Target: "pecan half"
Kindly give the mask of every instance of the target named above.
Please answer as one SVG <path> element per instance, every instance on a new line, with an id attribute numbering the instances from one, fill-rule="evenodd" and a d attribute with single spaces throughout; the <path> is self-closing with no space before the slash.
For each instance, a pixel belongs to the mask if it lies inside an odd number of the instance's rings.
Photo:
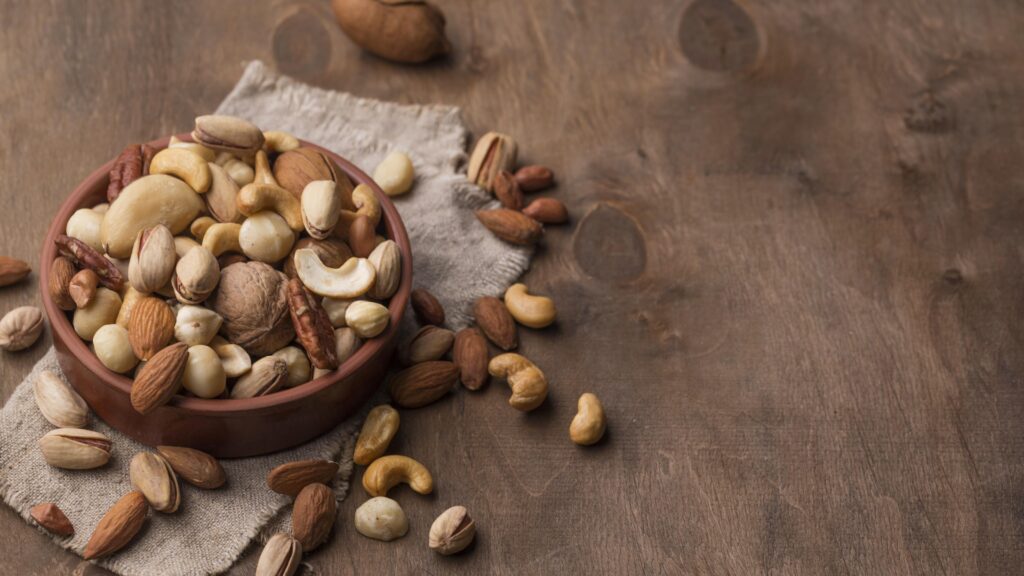
<path id="1" fill-rule="evenodd" d="M 93 270 L 97 275 L 101 284 L 112 290 L 120 292 L 124 284 L 123 276 L 115 264 L 103 256 L 94 249 L 80 240 L 64 235 L 58 235 L 55 240 L 59 253 L 70 259 L 79 266 Z"/>
<path id="2" fill-rule="evenodd" d="M 113 202 L 118 197 L 122 190 L 132 182 L 144 175 L 144 162 L 142 145 L 132 144 L 124 148 L 115 161 L 109 173 L 109 180 L 107 192 L 107 202 Z"/>
<path id="3" fill-rule="evenodd" d="M 335 339 L 333 327 L 327 314 L 318 300 L 305 288 L 300 280 L 296 278 L 289 281 L 287 285 L 287 297 L 293 325 L 299 341 L 309 354 L 311 362 L 316 368 L 332 370 L 338 368 L 338 362 L 335 350 Z"/>
<path id="4" fill-rule="evenodd" d="M 148 144 L 141 145 L 142 165 L 142 175 L 149 175 L 150 171 L 149 169 L 152 160 L 159 150 Z"/>

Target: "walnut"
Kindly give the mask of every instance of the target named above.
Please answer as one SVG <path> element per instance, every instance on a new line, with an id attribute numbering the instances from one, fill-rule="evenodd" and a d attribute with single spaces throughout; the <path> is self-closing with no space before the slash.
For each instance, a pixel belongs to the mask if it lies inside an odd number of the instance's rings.
<path id="1" fill-rule="evenodd" d="M 285 346 L 296 337 L 290 316 L 286 288 L 287 278 L 284 274 L 261 262 L 234 263 L 222 270 L 219 286 L 209 301 L 211 308 L 223 317 L 222 334 L 231 342 L 239 345 L 253 356 L 266 356 Z"/>

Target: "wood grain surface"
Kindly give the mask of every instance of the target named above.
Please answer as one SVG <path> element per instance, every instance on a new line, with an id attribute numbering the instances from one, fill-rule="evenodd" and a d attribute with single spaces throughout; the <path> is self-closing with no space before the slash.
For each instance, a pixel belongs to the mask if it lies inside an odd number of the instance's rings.
<path id="1" fill-rule="evenodd" d="M 557 196 L 570 204 L 572 227 L 551 227 L 526 281 L 538 292 L 554 295 L 562 314 L 557 328 L 522 332 L 522 349 L 549 374 L 552 394 L 543 408 L 526 416 L 509 409 L 505 385 L 453 396 L 429 408 L 406 412 L 393 451 L 417 456 L 434 471 L 439 490 L 426 499 L 404 488 L 396 493 L 412 522 L 408 537 L 384 544 L 358 536 L 350 519 L 365 496 L 357 486 L 342 505 L 330 544 L 308 558 L 320 574 L 1014 574 L 1024 565 L 1024 255 L 1024 5 L 996 0 L 759 1 L 441 0 L 455 52 L 446 60 L 419 67 L 396 66 L 360 52 L 334 25 L 327 1 L 237 0 L 163 2 L 83 0 L 16 2 L 0 1 L 0 253 L 35 262 L 45 226 L 66 193 L 94 167 L 129 143 L 188 129 L 194 116 L 212 110 L 239 78 L 243 62 L 256 58 L 311 84 L 401 102 L 458 104 L 475 133 L 498 129 L 518 139 L 524 161 L 549 164 L 558 174 Z M 101 574 L 0 506 L 0 574 Z M 426 532 L 435 514 L 454 503 L 468 506 L 481 531 L 468 554 L 444 559 L 427 550 Z M 578 394 L 589 389 L 603 397 L 610 421 L 608 439 L 594 448 L 578 449 L 566 437 Z M 49 344 L 46 339 L 25 353 L 2 355 L 0 386 L 4 400 Z M 3 310 L 38 301 L 35 274 L 29 283 L 0 291 Z M 252 573 L 258 553 L 251 551 L 232 573 Z"/>

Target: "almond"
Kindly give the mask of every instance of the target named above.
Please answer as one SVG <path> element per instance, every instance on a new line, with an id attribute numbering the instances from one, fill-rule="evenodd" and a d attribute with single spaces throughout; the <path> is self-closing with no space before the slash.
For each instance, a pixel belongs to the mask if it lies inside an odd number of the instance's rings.
<path id="1" fill-rule="evenodd" d="M 159 298 L 147 297 L 139 300 L 134 306 L 128 322 L 129 339 L 133 351 L 138 359 L 146 361 L 151 360 L 173 337 L 176 320 L 174 313 L 168 304 Z"/>
<path id="2" fill-rule="evenodd" d="M 524 202 L 523 194 L 517 181 L 511 172 L 504 170 L 497 174 L 494 180 L 494 195 L 501 203 L 503 207 L 513 210 L 521 210 Z"/>
<path id="3" fill-rule="evenodd" d="M 554 175 L 551 169 L 543 166 L 535 165 L 530 165 L 519 168 L 515 174 L 515 178 L 523 192 L 533 192 L 542 190 L 551 186 L 554 182 Z"/>
<path id="4" fill-rule="evenodd" d="M 276 467 L 268 474 L 267 483 L 271 490 L 278 493 L 295 497 L 308 485 L 313 483 L 328 484 L 332 481 L 338 470 L 338 463 L 325 460 L 312 459 L 310 460 L 288 462 Z"/>
<path id="5" fill-rule="evenodd" d="M 459 369 L 454 363 L 445 361 L 427 361 L 415 365 L 396 374 L 389 383 L 389 394 L 395 404 L 404 408 L 419 408 L 430 404 L 440 399 L 452 389 L 458 377 Z"/>
<path id="6" fill-rule="evenodd" d="M 531 245 L 539 241 L 543 233 L 543 229 L 540 223 L 519 212 L 505 208 L 489 210 L 480 210 L 475 213 L 480 222 L 499 238 L 507 242 L 519 245 Z"/>
<path id="7" fill-rule="evenodd" d="M 527 207 L 522 210 L 523 214 L 535 220 L 544 224 L 560 224 L 568 221 L 568 212 L 566 207 L 561 201 L 551 198 L 538 198 L 530 203 Z"/>
<path id="8" fill-rule="evenodd" d="M 199 488 L 212 489 L 222 486 L 226 480 L 226 475 L 223 468 L 216 459 L 204 452 L 192 448 L 169 446 L 157 446 L 156 450 L 167 462 L 178 477 Z"/>
<path id="9" fill-rule="evenodd" d="M 375 246 L 375 232 L 372 221 L 365 215 L 358 215 L 349 227 L 348 236 L 348 243 L 354 256 L 360 258 L 366 258 L 373 250 Z"/>
<path id="10" fill-rule="evenodd" d="M 411 303 L 416 316 L 420 323 L 429 325 L 442 326 L 445 321 L 445 312 L 443 307 L 437 299 L 428 291 L 419 287 L 411 292 Z"/>
<path id="11" fill-rule="evenodd" d="M 146 414 L 158 407 L 167 403 L 180 388 L 188 357 L 188 345 L 184 343 L 176 343 L 163 349 L 155 355 L 141 368 L 132 385 L 131 392 L 131 402 L 134 408 L 142 414 Z M 132 316 L 133 320 L 138 312 L 133 312 Z"/>
<path id="12" fill-rule="evenodd" d="M 75 264 L 69 259 L 63 256 L 59 256 L 53 260 L 51 265 L 48 289 L 50 297 L 59 308 L 66 311 L 70 311 L 75 309 L 75 303 L 70 294 L 70 283 L 76 272 Z"/>
<path id="13" fill-rule="evenodd" d="M 95 529 L 86 546 L 82 557 L 86 560 L 107 556 L 119 550 L 129 543 L 140 530 L 146 518 L 149 508 L 145 497 L 139 491 L 132 491 L 125 495 L 114 504 L 102 518 Z"/>
<path id="14" fill-rule="evenodd" d="M 26 262 L 4 256 L 0 256 L 0 287 L 11 285 L 21 281 L 31 272 L 31 268 Z"/>
<path id="15" fill-rule="evenodd" d="M 514 349 L 518 346 L 517 328 L 514 320 L 503 302 L 496 297 L 481 297 L 474 304 L 473 312 L 476 322 L 490 341 L 503 350 L 507 351 Z"/>
<path id="16" fill-rule="evenodd" d="M 30 513 L 33 519 L 41 526 L 53 534 L 60 536 L 69 536 L 74 534 L 74 529 L 70 521 L 55 503 L 41 503 L 31 508 Z"/>
<path id="17" fill-rule="evenodd" d="M 292 520 L 292 535 L 300 542 L 303 551 L 311 551 L 325 542 L 334 524 L 337 511 L 335 497 L 332 491 L 327 485 L 320 483 L 315 483 L 306 485 L 297 496 L 293 507 Z"/>
<path id="18" fill-rule="evenodd" d="M 456 334 L 453 351 L 453 361 L 459 367 L 461 383 L 469 390 L 478 390 L 489 380 L 488 365 L 489 361 L 487 343 L 481 331 L 475 327 L 469 327 L 461 330 Z"/>

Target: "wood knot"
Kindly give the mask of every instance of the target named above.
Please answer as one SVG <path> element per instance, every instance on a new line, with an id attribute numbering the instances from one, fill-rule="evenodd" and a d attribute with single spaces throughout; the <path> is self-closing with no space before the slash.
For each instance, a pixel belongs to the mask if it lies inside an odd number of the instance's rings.
<path id="1" fill-rule="evenodd" d="M 950 268 L 945 271 L 942 276 L 943 281 L 948 285 L 953 287 L 957 287 L 961 285 L 963 281 L 961 271 L 955 268 Z"/>
<path id="2" fill-rule="evenodd" d="M 300 6 L 278 23 L 273 33 L 272 45 L 274 58 L 279 71 L 300 79 L 308 79 L 316 77 L 324 73 L 328 67 L 331 55 L 331 41 L 330 36 L 323 23 L 321 17 L 313 13 L 308 9 Z"/>
<path id="3" fill-rule="evenodd" d="M 633 279 L 643 273 L 646 263 L 646 250 L 644 236 L 635 221 L 617 208 L 601 202 L 596 207 L 586 214 L 580 222 L 574 237 L 574 257 L 586 273 L 596 278 L 611 281 L 624 281 Z"/>
<path id="4" fill-rule="evenodd" d="M 950 131 L 954 126 L 954 120 L 952 112 L 946 104 L 934 96 L 931 91 L 927 91 L 919 96 L 913 104 L 905 110 L 903 117 L 905 127 L 910 131 L 929 133 L 941 133 Z"/>
<path id="5" fill-rule="evenodd" d="M 684 12 L 679 27 L 678 36 L 683 55 L 697 68 L 713 72 L 731 72 L 748 70 L 754 67 L 761 51 L 761 38 L 756 25 L 749 13 L 732 0 L 695 0 Z"/>

